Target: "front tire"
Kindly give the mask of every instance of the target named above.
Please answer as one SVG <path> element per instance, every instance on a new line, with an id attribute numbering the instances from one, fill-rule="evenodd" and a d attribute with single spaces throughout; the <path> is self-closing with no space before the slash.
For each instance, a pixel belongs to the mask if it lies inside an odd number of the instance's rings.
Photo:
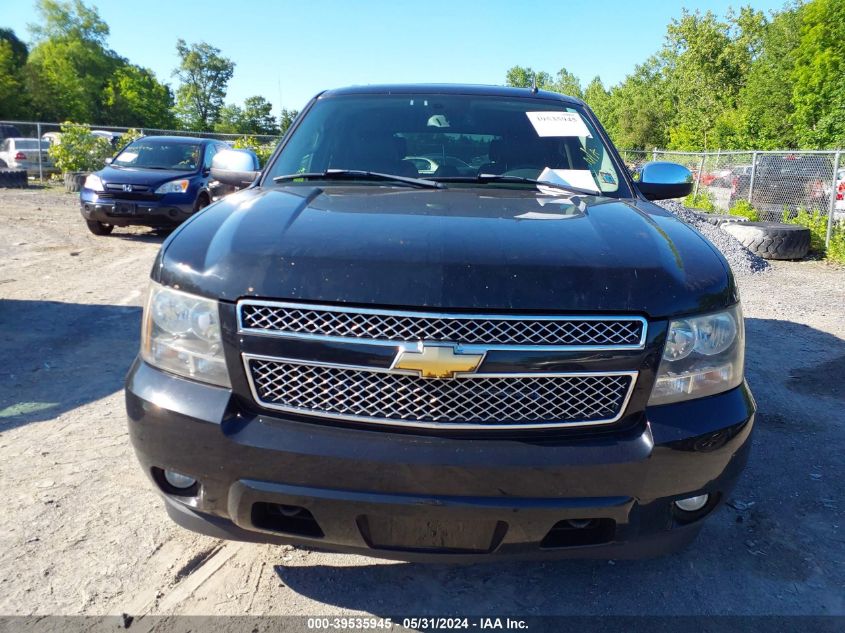
<path id="1" fill-rule="evenodd" d="M 198 197 L 196 202 L 194 206 L 194 213 L 199 211 L 206 207 L 210 205 L 210 199 L 208 195 L 202 192 Z"/>
<path id="2" fill-rule="evenodd" d="M 86 220 L 86 224 L 91 233 L 95 235 L 101 236 L 105 236 L 111 234 L 114 228 L 114 225 L 107 224 L 97 221 L 90 220 Z"/>

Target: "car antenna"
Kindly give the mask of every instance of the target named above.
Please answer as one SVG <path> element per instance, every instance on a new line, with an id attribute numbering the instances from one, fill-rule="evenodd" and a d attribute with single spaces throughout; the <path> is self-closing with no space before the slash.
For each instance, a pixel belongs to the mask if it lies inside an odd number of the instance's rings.
<path id="1" fill-rule="evenodd" d="M 532 85 L 531 89 L 532 93 L 536 94 L 538 91 L 536 80 L 536 72 L 532 74 Z"/>

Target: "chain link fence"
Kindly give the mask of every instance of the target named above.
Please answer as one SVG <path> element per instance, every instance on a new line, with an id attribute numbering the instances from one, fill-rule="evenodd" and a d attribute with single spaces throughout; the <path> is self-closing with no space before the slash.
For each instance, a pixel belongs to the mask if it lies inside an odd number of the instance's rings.
<path id="1" fill-rule="evenodd" d="M 60 142 L 61 134 L 61 123 L 0 120 L 0 160 L 3 160 L 3 151 L 6 138 L 42 139 L 42 149 L 46 150 L 50 144 Z M 258 146 L 274 146 L 280 137 L 272 135 L 235 134 L 151 128 L 140 128 L 134 128 L 145 136 L 166 135 L 216 139 L 232 144 L 237 140 L 246 137 L 255 140 Z M 116 151 L 122 147 L 121 138 L 124 133 L 133 128 L 90 124 L 92 134 L 108 138 Z M 44 151 L 40 156 L 36 155 L 39 164 L 26 167 L 31 175 L 36 174 L 40 181 L 56 172 Z M 28 155 L 28 151 L 21 152 Z"/>
<path id="2" fill-rule="evenodd" d="M 842 151 L 749 151 L 681 152 L 655 149 L 650 151 L 638 150 L 620 150 L 623 160 L 632 172 L 648 161 L 670 161 L 686 166 L 694 176 L 694 195 L 706 195 L 715 209 L 726 212 L 741 202 L 747 202 L 757 211 L 763 220 L 776 221 L 795 216 L 800 209 L 828 216 L 829 227 L 836 220 L 845 221 L 845 158 Z M 3 157 L 4 139 L 8 137 L 39 138 L 48 143 L 60 142 L 60 123 L 21 121 L 0 121 L 0 161 Z M 280 137 L 269 135 L 250 135 L 147 128 L 136 128 L 145 135 L 169 135 L 211 138 L 231 143 L 245 136 L 253 139 L 258 145 L 273 147 Z M 91 125 L 91 133 L 107 137 L 117 150 L 121 145 L 121 137 L 130 127 Z M 38 166 L 32 165 L 32 172 L 37 173 L 40 181 L 55 171 L 44 152 L 38 154 Z"/>
<path id="3" fill-rule="evenodd" d="M 620 153 L 629 169 L 637 169 L 647 162 L 656 160 L 680 163 L 690 169 L 695 179 L 694 193 L 707 196 L 717 210 L 727 212 L 739 202 L 746 202 L 756 209 L 763 220 L 776 221 L 795 216 L 800 209 L 829 216 L 831 220 L 845 220 L 845 158 L 842 151 L 775 151 L 675 152 L 657 149 L 650 151 L 624 150 Z"/>

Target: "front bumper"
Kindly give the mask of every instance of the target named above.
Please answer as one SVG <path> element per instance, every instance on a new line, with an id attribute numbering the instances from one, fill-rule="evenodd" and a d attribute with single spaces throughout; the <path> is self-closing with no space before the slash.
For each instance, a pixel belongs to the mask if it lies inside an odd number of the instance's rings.
<path id="1" fill-rule="evenodd" d="M 127 199 L 99 197 L 96 193 L 90 190 L 82 190 L 80 197 L 80 210 L 84 219 L 119 226 L 138 225 L 156 227 L 175 226 L 184 221 L 194 213 L 195 206 L 193 200 L 173 201 L 171 196 L 161 196 L 157 198 Z"/>
<path id="2" fill-rule="evenodd" d="M 217 537 L 257 542 L 290 543 L 331 550 L 406 560 L 472 561 L 487 558 L 609 557 L 616 558 L 652 556 L 680 549 L 697 534 L 702 521 L 679 516 L 672 508 L 674 500 L 706 492 L 713 496 L 709 511 L 727 497 L 747 459 L 755 407 L 746 385 L 714 397 L 647 409 L 642 422 L 617 433 L 511 439 L 449 437 L 338 427 L 259 413 L 228 390 L 200 384 L 161 372 L 138 360 L 127 377 L 126 400 L 131 438 L 142 466 L 164 494 L 169 515 L 184 527 Z M 192 476 L 201 483 L 194 497 L 168 494 L 157 469 L 169 469 Z M 566 520 L 591 520 L 587 531 L 573 532 Z M 298 519 L 268 512 L 267 508 L 296 510 Z"/>

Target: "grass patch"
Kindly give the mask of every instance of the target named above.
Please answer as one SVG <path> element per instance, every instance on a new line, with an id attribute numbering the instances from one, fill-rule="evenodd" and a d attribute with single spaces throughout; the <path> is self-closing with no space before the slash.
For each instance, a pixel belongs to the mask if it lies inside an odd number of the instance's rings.
<path id="1" fill-rule="evenodd" d="M 691 193 L 685 197 L 683 203 L 686 207 L 700 210 L 710 214 L 718 211 L 714 204 L 710 195 L 705 192 L 699 192 L 696 194 Z"/>
<path id="2" fill-rule="evenodd" d="M 753 222 L 760 221 L 760 216 L 758 211 L 752 207 L 752 206 L 747 200 L 740 200 L 733 205 L 729 210 L 729 214 L 744 217 Z"/>
<path id="3" fill-rule="evenodd" d="M 789 218 L 789 212 L 784 212 L 783 222 L 803 226 L 810 228 L 811 238 L 811 252 L 823 256 L 829 261 L 845 265 L 845 222 L 839 221 L 833 224 L 829 246 L 825 247 L 828 220 L 827 216 L 818 211 L 810 212 L 800 208 L 794 218 Z"/>

